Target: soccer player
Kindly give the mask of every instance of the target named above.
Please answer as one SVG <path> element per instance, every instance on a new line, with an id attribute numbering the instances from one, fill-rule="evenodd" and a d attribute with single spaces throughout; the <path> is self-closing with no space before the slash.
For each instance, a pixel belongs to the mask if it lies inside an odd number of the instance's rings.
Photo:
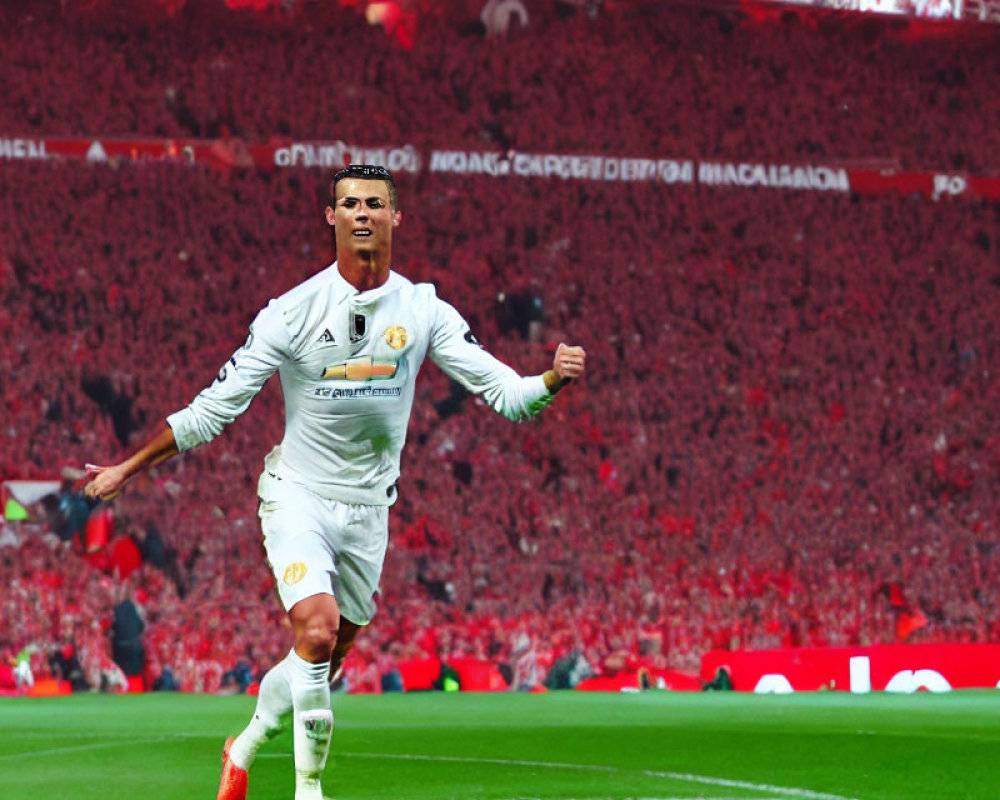
<path id="1" fill-rule="evenodd" d="M 391 269 L 392 235 L 402 218 L 394 179 L 382 166 L 353 165 L 334 174 L 326 220 L 335 233 L 336 262 L 270 303 L 255 317 L 245 344 L 222 367 L 216 380 L 185 408 L 167 418 L 166 425 L 129 458 L 113 466 L 96 469 L 85 491 L 90 498 L 111 499 L 136 473 L 213 438 L 246 409 L 269 377 L 278 371 L 286 404 L 284 440 L 267 455 L 258 485 L 260 518 L 266 554 L 294 635 L 291 652 L 263 676 L 254 715 L 242 733 L 225 741 L 218 800 L 244 800 L 250 768 L 260 745 L 278 732 L 280 715 L 292 710 L 296 800 L 321 800 L 320 777 L 326 761 L 333 723 L 328 686 L 362 627 L 370 623 L 387 543 L 387 509 L 397 498 L 400 463 L 418 369 L 427 354 L 450 376 L 511 420 L 525 420 L 544 409 L 562 387 L 585 372 L 585 350 L 560 343 L 550 371 L 524 378 L 481 348 L 464 319 L 427 284 L 414 284 Z"/>

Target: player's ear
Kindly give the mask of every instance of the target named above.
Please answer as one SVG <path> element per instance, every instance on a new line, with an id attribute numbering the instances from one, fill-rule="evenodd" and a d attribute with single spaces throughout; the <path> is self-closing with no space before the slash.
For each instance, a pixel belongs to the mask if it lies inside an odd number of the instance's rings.
<path id="1" fill-rule="evenodd" d="M 327 205 L 325 209 L 325 216 L 326 220 L 330 226 L 335 226 L 335 212 L 331 205 Z"/>
<path id="2" fill-rule="evenodd" d="M 399 225 L 401 221 L 402 217 L 402 212 L 397 210 L 393 212 L 393 228 Z"/>

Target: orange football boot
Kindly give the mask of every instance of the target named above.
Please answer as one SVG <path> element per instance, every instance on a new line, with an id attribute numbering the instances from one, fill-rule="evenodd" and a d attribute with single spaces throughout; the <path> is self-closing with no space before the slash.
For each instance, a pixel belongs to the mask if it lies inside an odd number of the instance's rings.
<path id="1" fill-rule="evenodd" d="M 236 766 L 229 758 L 229 752 L 235 737 L 230 737 L 226 739 L 222 753 L 222 769 L 217 797 L 217 800 L 246 800 L 248 785 L 248 775 L 247 771 Z"/>

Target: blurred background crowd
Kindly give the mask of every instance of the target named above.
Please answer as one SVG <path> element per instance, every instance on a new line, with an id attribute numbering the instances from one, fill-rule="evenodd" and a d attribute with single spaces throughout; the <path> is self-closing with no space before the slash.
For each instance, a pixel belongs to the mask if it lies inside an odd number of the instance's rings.
<path id="1" fill-rule="evenodd" d="M 588 348 L 588 374 L 537 421 L 512 426 L 428 365 L 419 382 L 377 616 L 347 664 L 348 687 L 373 692 L 405 661 L 470 657 L 515 668 L 528 650 L 539 682 L 560 659 L 575 658 L 599 676 L 643 666 L 694 673 L 705 650 L 914 641 L 997 641 L 1000 574 L 1000 401 L 998 207 L 985 201 L 523 178 L 422 173 L 400 177 L 403 223 L 396 236 L 396 269 L 459 307 L 487 348 L 525 374 L 543 372 L 560 340 Z M 218 137 L 265 141 L 291 137 L 451 147 L 791 161 L 888 159 L 914 170 L 987 170 L 998 165 L 1000 52 L 993 31 L 918 37 L 897 23 L 633 4 L 525 3 L 505 31 L 492 30 L 475 12 L 424 14 L 402 40 L 355 8 L 286 4 L 263 15 L 206 9 L 192 3 L 154 26 L 136 15 L 87 13 L 86 4 L 5 4 L 0 13 L 2 135 Z M 332 260 L 332 241 L 321 217 L 329 176 L 321 170 L 221 170 L 196 164 L 0 161 L 0 477 L 67 481 L 0 535 L 0 685 L 16 686 L 19 663 L 89 688 L 120 686 L 138 674 L 147 688 L 242 689 L 286 651 L 290 640 L 260 543 L 254 491 L 263 456 L 282 436 L 281 394 L 275 381 L 219 440 L 154 470 L 104 507 L 80 508 L 80 466 L 117 460 L 215 377 L 260 307 Z"/>

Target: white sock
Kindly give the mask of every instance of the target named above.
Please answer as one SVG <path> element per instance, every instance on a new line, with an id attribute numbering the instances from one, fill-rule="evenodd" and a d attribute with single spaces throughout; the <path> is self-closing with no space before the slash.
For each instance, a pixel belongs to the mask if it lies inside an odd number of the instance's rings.
<path id="1" fill-rule="evenodd" d="M 326 763 L 333 726 L 328 680 L 329 662 L 313 664 L 304 660 L 293 651 L 286 660 L 291 678 L 291 693 L 293 708 L 293 740 L 296 783 L 295 800 L 322 800 L 320 778 Z"/>
<path id="2" fill-rule="evenodd" d="M 230 759 L 238 767 L 248 770 L 252 764 L 259 748 L 264 742 L 273 737 L 280 731 L 280 717 L 292 709 L 291 681 L 286 657 L 265 674 L 260 683 L 256 708 L 253 717 L 243 732 L 236 737 L 230 750 Z"/>

